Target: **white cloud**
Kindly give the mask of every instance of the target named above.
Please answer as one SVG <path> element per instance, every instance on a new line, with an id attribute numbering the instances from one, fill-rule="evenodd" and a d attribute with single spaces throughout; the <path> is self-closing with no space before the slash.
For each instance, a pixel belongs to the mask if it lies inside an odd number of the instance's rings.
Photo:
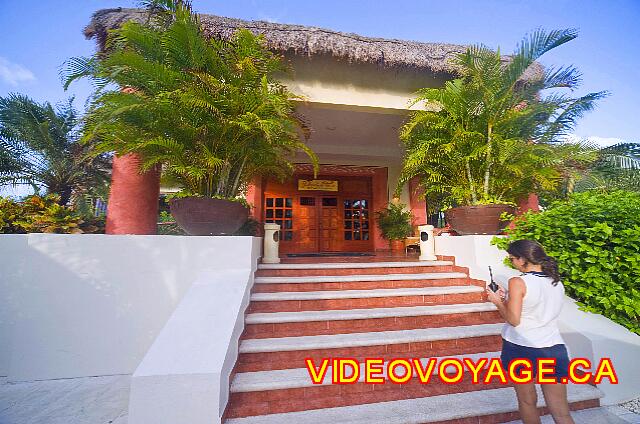
<path id="1" fill-rule="evenodd" d="M 619 138 L 592 136 L 583 137 L 573 134 L 566 137 L 566 142 L 576 142 L 582 140 L 587 140 L 593 143 L 602 148 L 611 146 L 620 143 L 627 141 Z"/>
<path id="2" fill-rule="evenodd" d="M 258 20 L 273 23 L 277 23 L 279 22 L 278 18 L 273 17 L 273 16 L 262 13 L 260 13 L 258 17 Z"/>
<path id="3" fill-rule="evenodd" d="M 36 79 L 34 75 L 31 71 L 24 67 L 18 64 L 11 62 L 3 57 L 0 56 L 0 79 L 10 85 L 16 87 L 19 83 L 33 81 Z"/>
<path id="4" fill-rule="evenodd" d="M 606 147 L 621 143 L 627 141 L 622 139 L 616 138 L 609 138 L 603 137 L 591 136 L 586 138 L 590 139 L 589 140 L 597 144 L 601 147 Z"/>
<path id="5" fill-rule="evenodd" d="M 17 199 L 34 193 L 33 189 L 29 186 L 23 185 L 18 186 L 6 186 L 0 187 L 0 197 L 11 197 Z"/>

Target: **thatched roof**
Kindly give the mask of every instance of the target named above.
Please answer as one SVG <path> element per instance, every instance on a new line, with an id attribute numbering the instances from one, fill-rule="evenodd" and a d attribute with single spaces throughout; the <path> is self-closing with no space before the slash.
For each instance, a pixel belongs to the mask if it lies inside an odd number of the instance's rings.
<path id="1" fill-rule="evenodd" d="M 258 21 L 249 21 L 212 15 L 199 14 L 204 32 L 211 37 L 227 39 L 239 28 L 246 28 L 255 33 L 264 34 L 268 47 L 275 51 L 303 56 L 328 55 L 337 59 L 358 63 L 370 63 L 392 68 L 410 68 L 437 74 L 447 74 L 453 76 L 457 74 L 457 68 L 450 62 L 456 55 L 465 51 L 466 46 L 442 43 L 430 43 L 392 39 L 373 38 L 315 27 Z M 108 30 L 118 27 L 127 21 L 147 22 L 149 15 L 144 9 L 116 8 L 99 10 L 93 16 L 91 21 L 84 31 L 86 38 L 96 38 L 100 49 L 104 48 Z M 530 67 L 525 76 L 525 80 L 538 79 L 542 73 L 542 67 L 536 63 Z"/>

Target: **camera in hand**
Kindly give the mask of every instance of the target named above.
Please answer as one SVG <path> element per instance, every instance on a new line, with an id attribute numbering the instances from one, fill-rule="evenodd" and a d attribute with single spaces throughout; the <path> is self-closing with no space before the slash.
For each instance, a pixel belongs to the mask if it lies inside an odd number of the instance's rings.
<path id="1" fill-rule="evenodd" d="M 490 265 L 489 268 L 490 276 L 491 280 L 490 283 L 488 286 L 493 292 L 497 292 L 499 290 L 499 286 L 497 284 L 493 279 L 492 271 Z"/>

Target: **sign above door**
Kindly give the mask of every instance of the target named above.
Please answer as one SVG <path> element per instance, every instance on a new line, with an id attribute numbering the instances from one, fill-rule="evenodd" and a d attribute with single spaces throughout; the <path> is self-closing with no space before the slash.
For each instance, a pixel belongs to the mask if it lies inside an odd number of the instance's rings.
<path id="1" fill-rule="evenodd" d="M 298 190 L 303 191 L 329 191 L 338 192 L 338 180 L 312 180 L 298 179 Z"/>

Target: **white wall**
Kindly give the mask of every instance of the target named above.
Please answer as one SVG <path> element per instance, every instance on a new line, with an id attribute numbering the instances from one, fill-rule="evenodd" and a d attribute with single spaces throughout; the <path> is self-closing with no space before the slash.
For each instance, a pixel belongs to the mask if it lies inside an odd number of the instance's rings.
<path id="1" fill-rule="evenodd" d="M 488 266 L 491 266 L 494 279 L 497 283 L 505 287 L 508 287 L 508 279 L 513 276 L 520 275 L 518 271 L 508 267 L 502 262 L 507 255 L 505 251 L 499 250 L 496 246 L 492 246 L 490 242 L 494 236 L 492 235 L 472 235 L 468 236 L 438 236 L 434 237 L 436 254 L 441 255 L 456 256 L 456 264 L 469 268 L 469 275 L 473 278 L 489 281 L 489 273 Z"/>
<path id="2" fill-rule="evenodd" d="M 200 424 L 221 423 L 221 417 L 229 398 L 230 375 L 238 356 L 239 339 L 244 327 L 244 312 L 249 303 L 251 289 L 253 281 L 253 270 L 249 268 L 224 270 L 216 273 L 204 272 L 191 287 L 159 335 L 133 376 L 131 385 L 128 420 L 129 424 L 177 424 L 181 423 Z"/>
<path id="3" fill-rule="evenodd" d="M 4 300 L 0 313 L 0 375 L 7 375 L 10 381 L 133 373 L 158 334 L 188 289 L 200 273 L 230 268 L 252 269 L 259 254 L 260 239 L 249 237 L 208 237 L 28 234 L 30 235 L 0 235 L 0 298 Z"/>
<path id="4" fill-rule="evenodd" d="M 605 397 L 600 402 L 605 405 L 614 405 L 640 397 L 640 337 L 601 315 L 581 311 L 573 299 L 567 298 L 562 313 L 559 324 L 562 335 L 570 349 L 570 353 L 576 357 L 585 357 L 597 362 L 602 358 L 609 357 L 620 380 L 619 384 L 611 384 L 607 378 L 597 387 L 605 393 Z"/>
<path id="5" fill-rule="evenodd" d="M 446 79 L 443 75 L 438 75 L 421 70 L 407 68 L 403 69 L 381 68 L 375 64 L 351 63 L 326 56 L 303 57 L 295 55 L 288 55 L 287 59 L 291 61 L 291 65 L 294 70 L 293 74 L 283 74 L 278 77 L 293 92 L 304 97 L 309 101 L 328 104 L 343 105 L 354 105 L 368 107 L 382 107 L 392 109 L 406 110 L 410 99 L 414 98 L 416 90 L 427 87 L 442 87 Z M 422 108 L 425 105 L 416 105 L 413 109 Z"/>
<path id="6" fill-rule="evenodd" d="M 606 379 L 597 387 L 606 394 L 600 401 L 605 405 L 611 405 L 637 398 L 640 394 L 640 337 L 601 315 L 580 311 L 573 299 L 567 297 L 559 320 L 559 326 L 571 357 L 576 358 L 587 358 L 593 363 L 597 363 L 601 358 L 610 357 L 619 379 L 619 384 L 613 385 Z M 519 275 L 518 271 L 505 266 L 502 261 L 508 254 L 504 251 L 499 250 L 494 246 L 490 245 L 491 235 L 471 235 L 467 236 L 434 236 L 436 254 L 456 256 L 456 265 L 468 267 L 470 277 L 489 281 L 488 265 L 492 267 L 495 282 L 507 287 L 509 277 Z"/>
<path id="7" fill-rule="evenodd" d="M 18 315 L 24 313 L 17 305 L 21 302 L 17 299 L 21 291 L 14 286 L 24 284 L 25 275 L 31 265 L 27 266 L 27 253 L 28 249 L 26 236 L 17 235 L 0 235 L 0 376 L 7 376 L 9 372 L 9 365 L 11 353 L 10 332 Z"/>

